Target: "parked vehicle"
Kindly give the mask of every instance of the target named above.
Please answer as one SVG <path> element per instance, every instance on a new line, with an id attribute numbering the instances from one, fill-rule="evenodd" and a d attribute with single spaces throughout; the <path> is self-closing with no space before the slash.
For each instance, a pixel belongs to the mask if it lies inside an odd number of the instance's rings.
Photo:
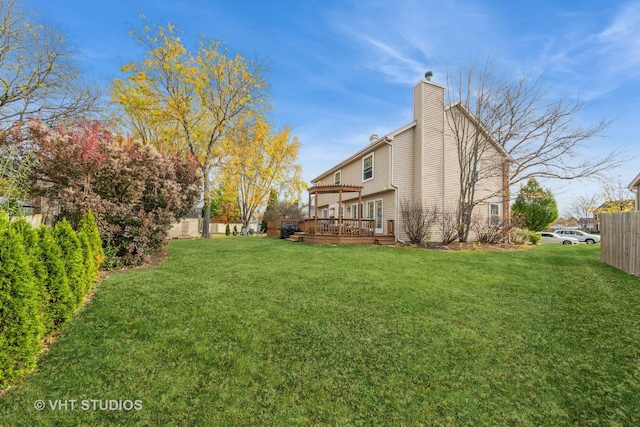
<path id="1" fill-rule="evenodd" d="M 590 234 L 580 230 L 560 229 L 562 230 L 556 230 L 555 233 L 562 236 L 572 237 L 577 239 L 582 242 L 589 244 L 600 243 L 600 236 Z"/>
<path id="2" fill-rule="evenodd" d="M 567 236 L 562 236 L 558 234 L 549 232 L 541 232 L 541 242 L 545 243 L 569 245 L 574 244 L 579 244 L 579 240 L 573 237 Z"/>

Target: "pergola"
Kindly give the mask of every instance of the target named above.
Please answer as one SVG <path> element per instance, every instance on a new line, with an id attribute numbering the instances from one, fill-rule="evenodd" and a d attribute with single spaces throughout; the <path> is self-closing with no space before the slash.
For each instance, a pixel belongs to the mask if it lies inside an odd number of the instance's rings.
<path id="1" fill-rule="evenodd" d="M 311 219 L 311 201 L 312 195 L 316 195 L 314 206 L 316 224 L 318 217 L 318 195 L 323 194 L 339 194 L 339 209 L 337 217 L 338 217 L 338 234 L 341 234 L 343 222 L 343 209 L 342 205 L 343 201 L 343 193 L 358 193 L 358 210 L 361 211 L 362 199 L 362 186 L 343 184 L 337 184 L 333 185 L 318 185 L 308 188 L 309 199 L 308 210 L 308 218 Z M 362 212 L 358 212 L 357 218 L 362 219 Z"/>

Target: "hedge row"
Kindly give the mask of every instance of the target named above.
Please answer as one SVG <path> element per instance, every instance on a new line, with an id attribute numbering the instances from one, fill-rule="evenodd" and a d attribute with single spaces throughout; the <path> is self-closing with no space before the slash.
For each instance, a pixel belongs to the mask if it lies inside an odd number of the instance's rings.
<path id="1" fill-rule="evenodd" d="M 51 229 L 45 226 L 35 229 L 23 220 L 11 222 L 5 214 L 0 211 L 0 389 L 4 388 L 14 379 L 35 368 L 37 355 L 41 352 L 43 338 L 61 326 L 81 304 L 98 277 L 98 269 L 104 257 L 100 237 L 94 217 L 90 212 L 82 218 L 76 233 L 64 219 Z"/>

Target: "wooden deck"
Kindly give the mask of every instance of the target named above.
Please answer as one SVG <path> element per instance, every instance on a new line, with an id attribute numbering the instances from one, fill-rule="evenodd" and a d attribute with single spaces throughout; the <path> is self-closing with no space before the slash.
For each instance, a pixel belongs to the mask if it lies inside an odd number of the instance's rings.
<path id="1" fill-rule="evenodd" d="M 296 242 L 302 241 L 310 243 L 341 244 L 375 244 L 388 245 L 395 244 L 394 225 L 394 220 L 387 220 L 387 228 L 390 232 L 386 234 L 375 233 L 375 221 L 371 219 L 350 219 L 318 218 L 309 220 L 300 221 L 298 225 L 301 231 L 294 234 L 288 240 Z"/>
<path id="2" fill-rule="evenodd" d="M 290 237 L 288 240 L 296 242 L 302 242 L 320 244 L 368 244 L 391 245 L 395 244 L 395 237 L 386 235 L 376 235 L 376 234 L 368 236 L 346 235 L 339 236 L 334 234 L 307 234 L 304 232 L 299 232 Z"/>

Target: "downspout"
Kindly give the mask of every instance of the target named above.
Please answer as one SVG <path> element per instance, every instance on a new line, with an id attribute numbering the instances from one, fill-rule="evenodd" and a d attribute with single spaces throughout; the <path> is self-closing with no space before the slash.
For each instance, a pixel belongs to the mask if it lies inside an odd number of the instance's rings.
<path id="1" fill-rule="evenodd" d="M 398 216 L 399 202 L 399 189 L 393 182 L 393 177 L 394 155 L 393 144 L 391 144 L 391 140 L 386 137 L 385 141 L 390 148 L 390 165 L 389 169 L 390 173 L 390 178 L 389 180 L 391 187 L 395 189 L 395 199 L 396 215 L 394 223 L 394 229 L 395 241 L 405 244 L 405 242 L 399 239 L 399 220 Z"/>

